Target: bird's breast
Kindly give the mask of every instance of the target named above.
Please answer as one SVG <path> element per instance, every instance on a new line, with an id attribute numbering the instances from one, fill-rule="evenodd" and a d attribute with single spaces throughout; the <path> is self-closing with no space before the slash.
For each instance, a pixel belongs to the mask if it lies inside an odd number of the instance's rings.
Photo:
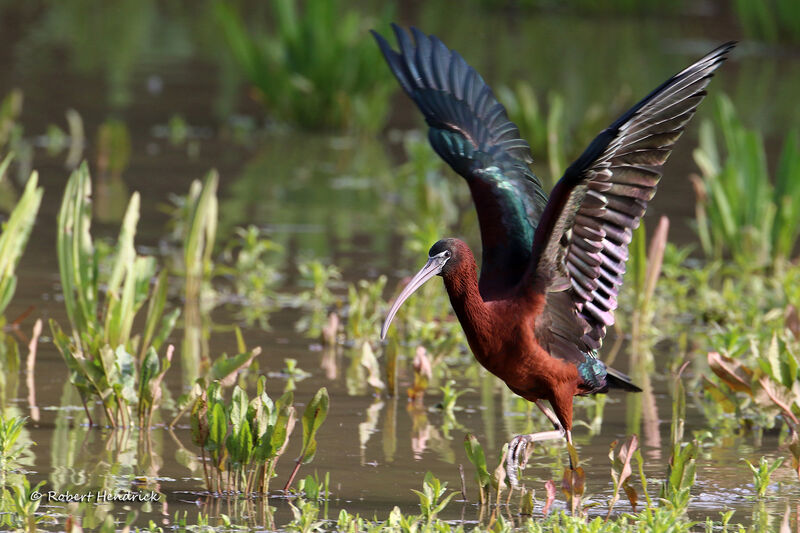
<path id="1" fill-rule="evenodd" d="M 445 278 L 445 283 L 455 312 L 463 328 L 472 351 L 479 363 L 514 390 L 528 391 L 527 399 L 549 398 L 556 388 L 561 388 L 567 380 L 577 383 L 575 367 L 552 357 L 538 342 L 535 335 L 536 318 L 542 311 L 545 295 L 530 290 L 509 298 L 487 301 L 478 294 L 477 281 L 474 277 Z"/>
<path id="2" fill-rule="evenodd" d="M 471 349 L 478 362 L 491 373 L 505 382 L 511 390 L 531 401 L 542 398 L 548 398 L 554 389 L 566 382 L 575 381 L 577 376 L 575 367 L 552 357 L 538 342 L 534 333 L 535 313 L 530 312 L 530 307 L 522 308 L 518 305 L 491 302 L 492 314 L 493 318 L 491 328 L 483 328 L 479 331 L 472 327 L 465 325 L 464 329 Z M 490 329 L 492 334 L 485 334 Z"/>

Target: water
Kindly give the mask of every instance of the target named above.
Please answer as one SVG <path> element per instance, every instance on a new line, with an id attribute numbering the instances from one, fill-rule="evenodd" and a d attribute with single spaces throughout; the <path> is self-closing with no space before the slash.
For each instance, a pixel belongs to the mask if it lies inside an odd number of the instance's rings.
<path id="1" fill-rule="evenodd" d="M 83 154 L 95 167 L 98 125 L 111 116 L 124 120 L 131 134 L 132 153 L 121 183 L 95 183 L 94 237 L 115 236 L 127 191 L 139 190 L 143 203 L 136 244 L 149 251 L 162 249 L 167 218 L 161 207 L 213 167 L 220 171 L 220 223 L 223 233 L 238 225 L 258 224 L 287 249 L 284 289 L 297 291 L 295 265 L 299 258 L 320 257 L 340 267 L 346 281 L 390 275 L 390 288 L 425 259 L 403 252 L 400 231 L 410 213 L 398 199 L 393 168 L 405 158 L 395 130 L 421 126 L 415 110 L 398 94 L 388 134 L 357 140 L 327 135 L 263 130 L 261 110 L 236 83 L 220 53 L 221 45 L 207 13 L 129 2 L 90 17 L 81 6 L 36 9 L 20 6 L 3 7 L 0 94 L 18 86 L 26 94 L 22 120 L 28 140 L 40 135 L 53 122 L 65 129 L 64 112 L 71 107 L 81 113 L 88 142 Z M 289 357 L 312 376 L 296 383 L 295 397 L 301 406 L 324 384 L 331 393 L 331 413 L 320 431 L 317 458 L 299 474 L 330 472 L 333 496 L 329 511 L 334 518 L 340 508 L 383 519 L 395 504 L 405 511 L 416 511 L 416 490 L 428 469 L 457 489 L 459 463 L 465 465 L 469 500 L 478 499 L 462 443 L 465 432 L 475 433 L 486 449 L 490 468 L 497 464 L 501 446 L 519 431 L 550 428 L 535 412 L 533 421 L 499 381 L 481 371 L 459 378 L 459 386 L 473 389 L 458 400 L 457 425 L 448 429 L 444 415 L 434 407 L 440 394 L 431 390 L 420 409 L 407 404 L 404 394 L 413 376 L 401 373 L 398 398 L 381 397 L 346 382 L 350 360 L 342 350 L 330 355 L 294 329 L 302 312 L 286 308 L 269 316 L 270 329 L 244 328 L 247 344 L 264 348 L 257 362 L 261 373 L 280 371 Z M 438 34 L 493 82 L 525 79 L 541 92 L 560 89 L 569 101 L 568 118 L 593 103 L 611 103 L 625 87 L 628 103 L 719 42 L 737 36 L 735 27 L 709 25 L 705 16 L 640 19 L 635 17 L 581 18 L 514 11 L 493 13 L 468 10 L 452 21 L 440 2 L 404 4 L 397 18 Z M 44 327 L 34 374 L 36 412 L 30 405 L 25 372 L 10 377 L 8 398 L 12 410 L 32 417 L 26 428 L 35 445 L 32 480 L 64 487 L 100 486 L 102 476 L 112 476 L 117 488 L 131 488 L 135 478 L 144 477 L 166 496 L 160 503 L 88 507 L 98 521 L 107 511 L 122 519 L 130 508 L 139 512 L 137 524 L 166 521 L 177 511 L 238 514 L 225 503 L 203 497 L 202 470 L 186 466 L 196 459 L 186 417 L 172 435 L 160 424 L 152 433 L 152 456 L 137 448 L 136 434 L 88 427 L 77 394 L 66 381 L 66 367 Z M 746 120 L 778 141 L 799 112 L 789 99 L 800 78 L 798 58 L 744 43 L 710 88 L 732 94 Z M 67 176 L 62 155 L 50 156 L 37 147 L 32 158 L 46 192 L 34 232 L 20 267 L 17 293 L 5 316 L 12 319 L 33 305 L 33 315 L 22 324 L 27 335 L 36 317 L 68 324 L 60 294 L 55 248 L 56 215 Z M 696 517 L 714 516 L 723 509 L 736 509 L 735 520 L 747 521 L 755 508 L 750 472 L 740 459 L 783 455 L 775 433 L 766 433 L 760 441 L 748 435 L 720 440 L 703 448 L 691 512 Z M 592 500 L 605 503 L 612 492 L 607 455 L 610 442 L 627 437 L 626 414 L 643 396 L 610 395 L 600 433 L 592 436 L 584 427 L 575 430 Z M 688 180 L 694 143 L 691 131 L 675 151 L 647 219 L 666 213 L 673 219 L 672 241 L 690 243 L 694 237 L 684 222 L 693 212 L 693 198 Z M 665 474 L 671 403 L 662 365 L 668 354 L 657 354 L 658 374 L 652 379 L 659 422 L 642 446 L 652 493 Z M 566 463 L 566 449 L 557 441 L 533 453 L 527 484 L 543 494 L 543 479 L 558 479 Z M 211 354 L 235 351 L 235 339 L 224 327 L 235 321 L 235 307 L 214 310 Z M 782 496 L 767 503 L 771 515 L 783 514 L 784 503 L 800 495 L 796 480 L 785 466 L 772 477 Z M 173 115 L 181 115 L 192 126 L 190 143 L 174 147 L 160 132 Z M 299 450 L 299 426 L 272 486 L 281 487 Z M 472 503 L 452 503 L 445 517 L 476 521 L 479 509 Z M 686 430 L 713 430 L 690 399 Z M 467 203 L 460 231 L 474 244 L 477 239 L 472 208 Z M 181 372 L 176 365 L 165 378 L 172 399 L 182 392 Z M 238 143 L 234 134 L 241 117 L 251 117 L 258 128 Z M 280 497 L 273 499 L 278 525 L 291 519 L 288 504 Z M 267 383 L 274 398 L 283 390 L 286 380 L 271 377 Z M 545 154 L 536 154 L 536 172 L 546 175 Z M 589 421 L 586 409 L 578 407 L 575 419 Z M 179 345 L 183 333 L 177 330 L 170 340 Z M 698 118 L 710 112 L 712 102 L 706 102 Z"/>

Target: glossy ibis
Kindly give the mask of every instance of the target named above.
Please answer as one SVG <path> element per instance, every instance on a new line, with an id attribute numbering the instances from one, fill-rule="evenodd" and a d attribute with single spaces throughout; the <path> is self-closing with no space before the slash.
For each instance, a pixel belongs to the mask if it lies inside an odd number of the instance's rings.
<path id="1" fill-rule="evenodd" d="M 427 262 L 402 291 L 391 308 L 381 331 L 383 338 L 400 305 L 426 281 L 440 274 L 475 358 L 517 394 L 538 405 L 557 430 L 514 437 L 509 446 L 509 473 L 513 476 L 529 442 L 564 436 L 571 443 L 573 396 L 604 393 L 611 389 L 640 392 L 627 375 L 610 368 L 597 358 L 606 327 L 612 325 L 632 233 L 656 191 L 664 162 L 706 93 L 704 89 L 735 43 L 724 44 L 662 84 L 598 135 L 558 181 L 548 199 L 541 182 L 528 168 L 532 160 L 529 146 L 481 76 L 437 38 L 411 28 L 415 43 L 399 26 L 392 25 L 400 48 L 396 52 L 377 32 L 372 32 L 398 82 L 424 115 L 429 128 L 429 140 L 436 153 L 467 181 L 477 210 L 483 248 L 480 279 L 473 253 L 463 241 L 449 237 L 432 245 Z"/>

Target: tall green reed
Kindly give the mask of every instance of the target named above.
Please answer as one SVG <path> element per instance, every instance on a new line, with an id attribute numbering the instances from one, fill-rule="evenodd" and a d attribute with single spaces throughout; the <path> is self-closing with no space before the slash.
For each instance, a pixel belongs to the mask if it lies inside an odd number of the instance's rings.
<path id="1" fill-rule="evenodd" d="M 154 257 L 138 255 L 134 247 L 134 237 L 139 216 L 139 194 L 134 192 L 126 211 L 114 251 L 104 257 L 94 244 L 90 233 L 91 217 L 91 180 L 87 166 L 84 162 L 71 176 L 67 184 L 58 218 L 57 252 L 65 306 L 72 330 L 68 336 L 54 319 L 50 321 L 55 343 L 68 365 L 70 380 L 78 389 L 91 424 L 88 402 L 94 398 L 100 400 L 108 422 L 113 426 L 128 426 L 132 424 L 132 411 L 135 407 L 142 425 L 148 422 L 160 398 L 160 382 L 170 363 L 172 350 L 168 348 L 164 357 L 157 354 L 176 323 L 179 311 L 175 310 L 165 313 L 167 284 L 166 272 L 157 275 L 157 266 Z M 142 333 L 134 333 L 134 321 L 138 313 L 146 304 L 147 310 Z"/>
<path id="2" fill-rule="evenodd" d="M 747 36 L 769 42 L 774 42 L 785 40 L 796 42 L 800 41 L 800 7 L 794 0 L 769 0 L 754 2 L 747 0 L 736 0 L 731 3 L 739 23 Z"/>
<path id="3" fill-rule="evenodd" d="M 212 258 L 218 223 L 218 209 L 217 190 L 219 179 L 217 172 L 213 170 L 207 174 L 203 182 L 196 180 L 192 183 L 181 212 L 183 219 L 179 224 L 182 229 L 183 247 L 183 272 L 185 279 L 184 322 L 184 335 L 181 354 L 184 383 L 188 385 L 194 382 L 210 364 L 210 358 L 208 346 L 208 316 L 206 312 L 213 304 L 213 290 L 211 286 L 214 265 Z"/>
<path id="4" fill-rule="evenodd" d="M 363 129 L 375 132 L 382 127 L 388 114 L 388 102 L 393 86 L 378 49 L 368 36 L 367 29 L 388 25 L 391 9 L 383 9 L 378 19 L 366 17 L 357 11 L 347 8 L 338 0 L 307 0 L 301 9 L 298 0 L 276 0 L 270 3 L 274 19 L 272 28 L 247 28 L 252 21 L 246 21 L 238 11 L 228 3 L 218 1 L 215 5 L 216 17 L 232 55 L 251 83 L 255 86 L 266 109 L 277 118 L 308 128 Z"/>
<path id="5" fill-rule="evenodd" d="M 27 182 L 23 193 L 4 225 L 0 240 L 0 315 L 2 315 L 12 298 L 16 289 L 17 279 L 15 270 L 24 251 L 39 209 L 44 189 L 38 187 L 38 174 L 34 171 L 30 176 Z M 0 181 L 3 177 L 12 159 L 10 154 L 0 164 Z"/>
<path id="6" fill-rule="evenodd" d="M 791 131 L 784 141 L 779 160 L 772 180 L 767 164 L 766 151 L 760 133 L 745 127 L 738 118 L 732 103 L 725 95 L 716 100 L 715 126 L 722 136 L 721 146 L 718 142 L 714 125 L 707 120 L 702 123 L 700 129 L 700 144 L 694 153 L 695 160 L 701 170 L 701 177 L 693 178 L 696 194 L 696 226 L 702 248 L 707 257 L 717 259 L 729 255 L 742 267 L 750 271 L 767 267 L 779 267 L 792 256 L 800 233 L 800 137 L 797 130 Z"/>

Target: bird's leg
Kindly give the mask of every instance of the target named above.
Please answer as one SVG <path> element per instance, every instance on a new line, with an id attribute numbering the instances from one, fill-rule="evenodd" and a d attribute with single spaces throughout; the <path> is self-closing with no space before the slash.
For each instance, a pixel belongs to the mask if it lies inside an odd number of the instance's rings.
<path id="1" fill-rule="evenodd" d="M 566 437 L 567 441 L 571 443 L 571 432 L 565 431 L 561 423 L 553 411 L 540 400 L 534 400 L 536 405 L 554 425 L 555 430 L 517 436 L 512 439 L 509 444 L 507 463 L 507 471 L 512 487 L 518 486 L 517 474 L 517 470 L 526 466 L 529 454 L 528 444 L 541 441 L 557 439 Z"/>
<path id="2" fill-rule="evenodd" d="M 570 448 L 574 449 L 574 446 L 572 440 L 572 435 L 570 430 L 566 430 L 568 431 L 565 431 L 565 437 Z M 574 470 L 575 469 L 575 465 L 573 463 L 572 455 L 571 450 L 568 454 L 569 460 L 570 470 Z M 576 453 L 576 458 L 577 456 L 577 451 Z"/>
<path id="3" fill-rule="evenodd" d="M 536 406 L 540 409 L 551 422 L 554 426 L 557 431 L 564 432 L 564 429 L 561 423 L 553 411 L 540 400 L 535 401 Z"/>

